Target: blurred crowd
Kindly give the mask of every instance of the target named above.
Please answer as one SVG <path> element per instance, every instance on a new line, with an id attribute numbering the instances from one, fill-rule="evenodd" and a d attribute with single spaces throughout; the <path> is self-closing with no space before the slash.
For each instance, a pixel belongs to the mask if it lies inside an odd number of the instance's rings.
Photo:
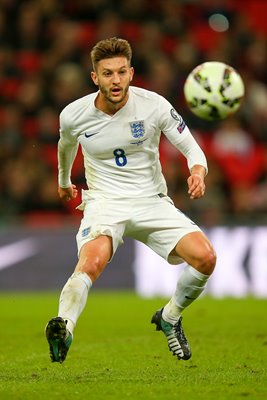
<path id="1" fill-rule="evenodd" d="M 165 96 L 182 115 L 196 138 L 206 153 L 209 164 L 206 197 L 198 201 L 188 200 L 186 184 L 187 172 L 183 157 L 163 138 L 161 144 L 161 159 L 170 194 L 177 206 L 201 224 L 208 226 L 233 223 L 267 223 L 267 2 L 263 0 L 108 0 L 0 0 L 0 224 L 21 221 L 25 223 L 40 223 L 54 220 L 60 222 L 66 217 L 79 217 L 75 202 L 62 204 L 57 195 L 57 162 L 58 116 L 63 107 L 75 99 L 96 90 L 91 81 L 90 50 L 97 40 L 113 36 L 123 37 L 129 40 L 133 48 L 134 84 L 157 92 Z M 183 86 L 186 76 L 198 64 L 209 60 L 226 62 L 238 70 L 245 82 L 246 96 L 240 109 L 235 116 L 219 123 L 206 122 L 194 116 L 188 109 L 184 101 Z M 80 188 L 85 188 L 82 158 L 79 153 L 73 169 L 73 182 Z"/>

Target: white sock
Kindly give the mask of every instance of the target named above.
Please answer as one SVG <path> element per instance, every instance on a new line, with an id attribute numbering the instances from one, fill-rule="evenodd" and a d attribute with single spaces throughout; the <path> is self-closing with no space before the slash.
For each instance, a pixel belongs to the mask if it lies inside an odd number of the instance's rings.
<path id="1" fill-rule="evenodd" d="M 181 274 L 177 284 L 175 292 L 168 304 L 164 307 L 162 316 L 164 320 L 172 324 L 176 323 L 180 317 L 182 311 L 188 306 L 196 299 L 198 298 L 205 288 L 206 284 L 208 280 L 209 276 L 202 273 L 192 267 L 188 265 Z"/>
<path id="2" fill-rule="evenodd" d="M 84 272 L 74 272 L 68 280 L 62 290 L 59 301 L 59 310 L 58 315 L 64 319 L 67 323 L 67 328 L 72 334 L 77 321 L 86 304 L 88 293 L 92 285 L 92 282 L 89 276 Z"/>

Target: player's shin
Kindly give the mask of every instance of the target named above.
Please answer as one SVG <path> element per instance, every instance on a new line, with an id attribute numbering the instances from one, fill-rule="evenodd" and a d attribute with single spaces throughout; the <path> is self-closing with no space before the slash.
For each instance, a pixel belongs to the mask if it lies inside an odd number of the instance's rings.
<path id="1" fill-rule="evenodd" d="M 86 305 L 88 293 L 92 285 L 92 282 L 88 275 L 84 272 L 74 272 L 68 280 L 63 288 L 60 296 L 59 305 L 59 310 L 58 315 L 64 319 L 67 323 L 67 328 L 72 334 L 77 321 L 85 306 Z"/>
<path id="2" fill-rule="evenodd" d="M 177 283 L 176 289 L 174 294 L 163 310 L 162 316 L 164 320 L 174 325 L 178 320 L 180 316 L 182 311 L 187 307 L 196 299 L 197 299 L 204 290 L 209 277 L 209 275 L 206 275 L 198 271 L 191 266 L 187 265 L 181 274 L 179 279 Z"/>

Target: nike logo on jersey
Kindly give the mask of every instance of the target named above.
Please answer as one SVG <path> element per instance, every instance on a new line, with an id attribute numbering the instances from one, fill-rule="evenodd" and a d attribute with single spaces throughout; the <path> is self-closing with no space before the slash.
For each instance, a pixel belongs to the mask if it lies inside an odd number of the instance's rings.
<path id="1" fill-rule="evenodd" d="M 85 137 L 88 138 L 95 135 L 99 133 L 100 132 L 95 132 L 97 133 L 91 133 L 91 134 L 89 133 L 85 133 Z"/>

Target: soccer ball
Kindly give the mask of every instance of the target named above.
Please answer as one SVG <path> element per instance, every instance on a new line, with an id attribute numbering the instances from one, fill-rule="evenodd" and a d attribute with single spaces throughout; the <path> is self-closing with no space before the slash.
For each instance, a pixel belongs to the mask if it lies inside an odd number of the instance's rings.
<path id="1" fill-rule="evenodd" d="M 233 114 L 239 109 L 244 93 L 244 84 L 241 77 L 234 68 L 224 63 L 212 61 L 210 62 L 206 62 L 196 67 L 188 76 L 184 85 L 184 93 L 187 104 L 189 108 L 194 114 L 203 119 L 212 121 L 224 119 Z"/>

